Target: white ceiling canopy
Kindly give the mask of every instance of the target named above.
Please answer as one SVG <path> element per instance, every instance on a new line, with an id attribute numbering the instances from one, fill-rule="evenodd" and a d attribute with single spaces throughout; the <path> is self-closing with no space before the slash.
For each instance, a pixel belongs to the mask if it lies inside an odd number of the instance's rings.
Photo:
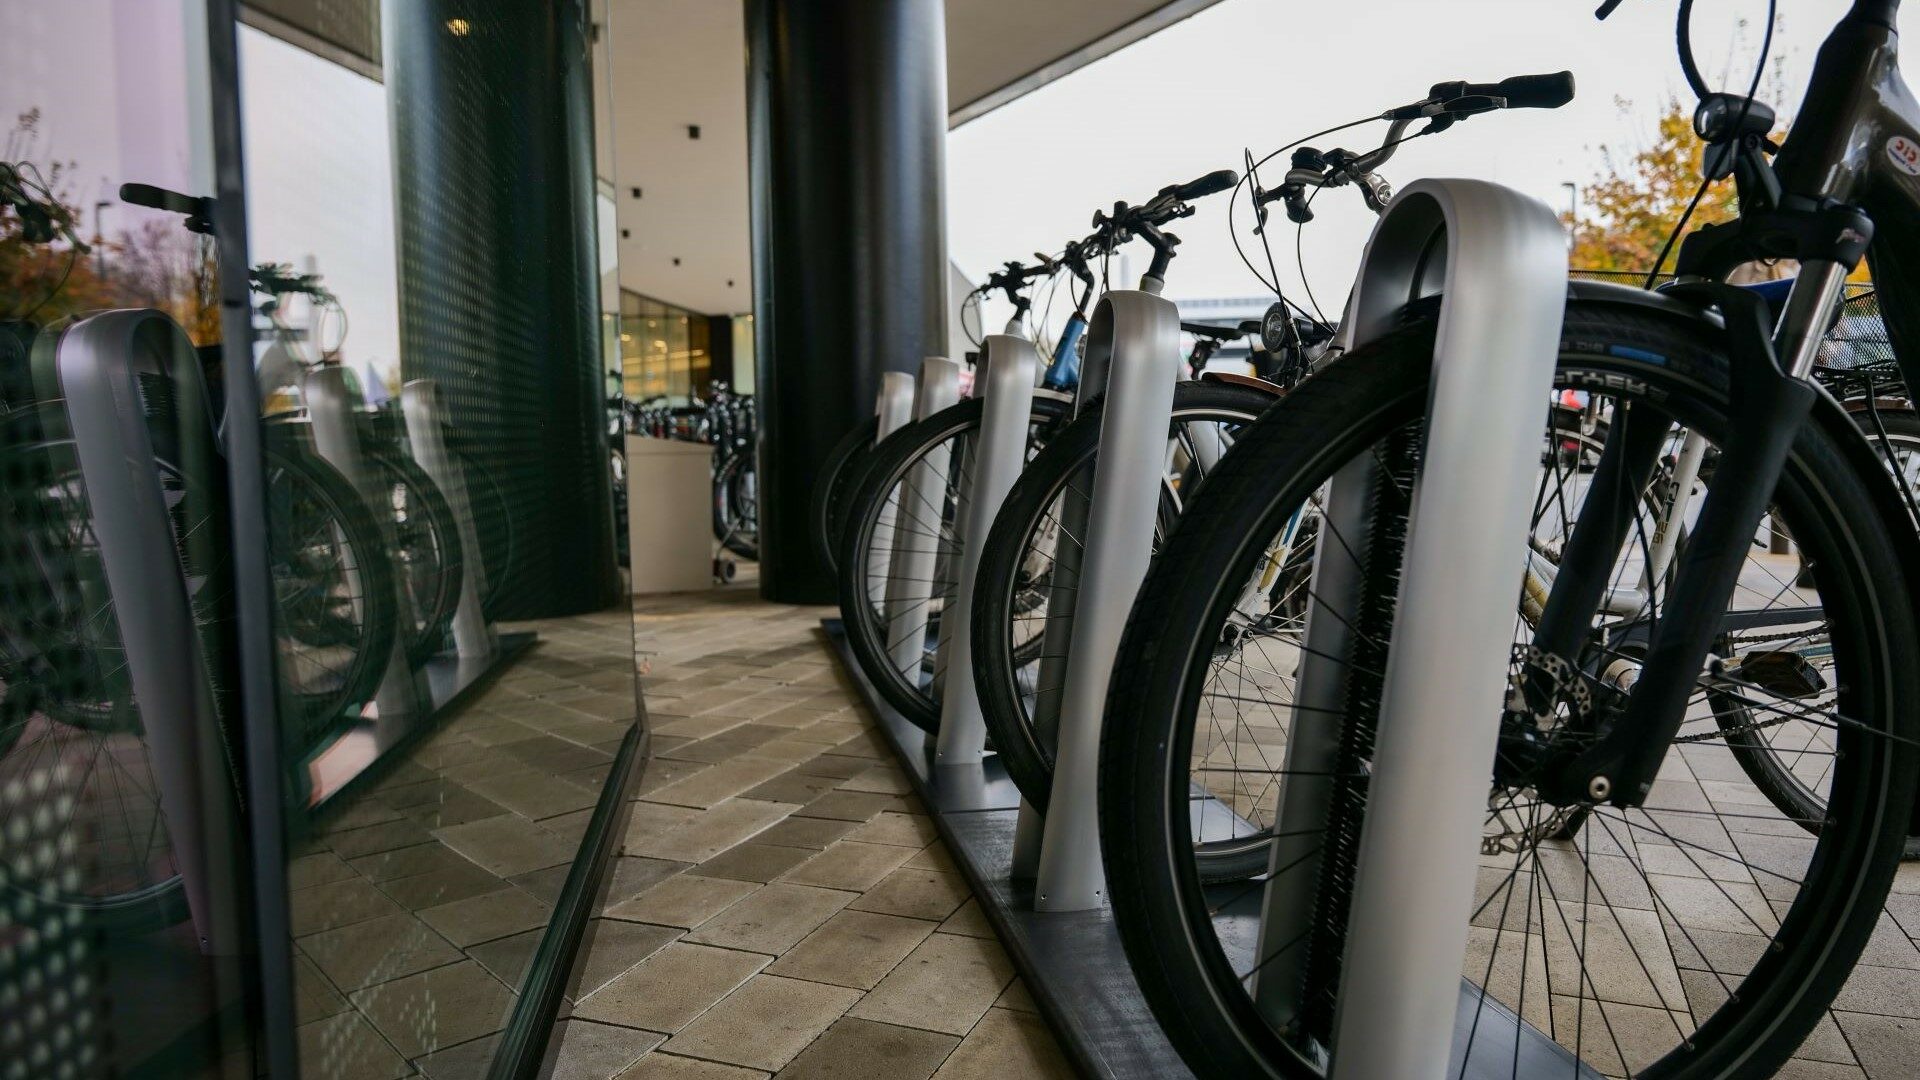
<path id="1" fill-rule="evenodd" d="M 721 0 L 610 0 L 609 25 L 613 71 L 612 131 L 620 240 L 620 277 L 625 288 L 712 315 L 744 312 L 751 306 L 746 136 L 744 3 Z M 1217 2 L 1201 0 L 946 0 L 950 123 L 961 124 Z"/>

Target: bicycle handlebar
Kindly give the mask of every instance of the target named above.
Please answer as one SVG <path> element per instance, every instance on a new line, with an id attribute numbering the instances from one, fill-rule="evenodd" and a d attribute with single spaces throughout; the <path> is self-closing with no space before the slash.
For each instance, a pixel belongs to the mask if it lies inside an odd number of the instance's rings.
<path id="1" fill-rule="evenodd" d="M 1575 83 L 1573 73 L 1565 70 L 1556 73 L 1513 76 L 1494 84 L 1465 84 L 1465 95 L 1483 95 L 1505 99 L 1507 108 L 1526 108 L 1555 109 L 1567 104 L 1575 97 Z"/>
<path id="2" fill-rule="evenodd" d="M 1424 100 L 1391 109 L 1381 115 L 1383 119 L 1406 121 L 1427 118 L 1460 117 L 1501 108 L 1558 108 L 1570 102 L 1575 95 L 1575 80 L 1570 70 L 1553 73 L 1512 76 L 1495 83 L 1474 83 L 1461 80 L 1433 84 Z"/>
<path id="3" fill-rule="evenodd" d="M 130 182 L 122 184 L 119 190 L 119 199 L 130 204 L 186 216 L 185 226 L 189 231 L 201 234 L 211 234 L 213 199 L 185 195 L 149 184 Z"/>
<path id="4" fill-rule="evenodd" d="M 1247 332 L 1244 324 L 1231 327 L 1225 327 L 1202 323 L 1182 321 L 1180 325 L 1181 330 L 1195 336 L 1223 342 L 1238 340 L 1244 336 Z"/>
<path id="5" fill-rule="evenodd" d="M 1158 193 L 1155 201 L 1171 196 L 1175 201 L 1186 202 L 1230 189 L 1239 182 L 1238 173 L 1230 169 L 1221 169 L 1182 184 L 1166 186 Z"/>

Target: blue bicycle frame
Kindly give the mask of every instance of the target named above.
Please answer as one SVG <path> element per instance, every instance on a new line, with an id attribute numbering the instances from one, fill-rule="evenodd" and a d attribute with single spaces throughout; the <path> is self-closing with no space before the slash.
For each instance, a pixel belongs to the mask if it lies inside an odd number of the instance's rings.
<path id="1" fill-rule="evenodd" d="M 1081 311 L 1076 310 L 1070 316 L 1058 340 L 1052 357 L 1043 375 L 1041 386 L 1049 390 L 1070 391 L 1077 388 L 1080 376 L 1080 358 L 1077 347 L 1089 322 Z"/>

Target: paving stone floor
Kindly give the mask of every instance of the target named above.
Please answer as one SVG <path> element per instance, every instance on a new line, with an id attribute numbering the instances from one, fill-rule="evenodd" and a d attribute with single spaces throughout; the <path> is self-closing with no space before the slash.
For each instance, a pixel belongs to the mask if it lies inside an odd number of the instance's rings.
<path id="1" fill-rule="evenodd" d="M 641 601 L 631 646 L 624 613 L 539 625 L 545 644 L 302 851 L 294 869 L 302 1038 L 317 1077 L 384 1080 L 420 1074 L 437 1080 L 480 1076 L 590 805 L 554 782 L 595 792 L 624 724 L 616 704 L 635 647 L 654 728 L 654 753 L 629 804 L 630 825 L 599 916 L 590 924 L 543 1075 L 570 1080 L 744 1080 L 756 1077 L 963 1078 L 1073 1075 L 816 626 L 824 610 L 762 603 L 749 588 Z M 1782 1076 L 1793 1080 L 1890 1079 L 1920 1074 L 1920 864 L 1902 870 L 1881 927 L 1841 998 Z"/>
<path id="2" fill-rule="evenodd" d="M 541 643 L 508 667 L 493 685 L 364 789 L 348 789 L 324 812 L 318 833 L 293 848 L 289 874 L 299 1049 L 303 1075 L 320 1080 L 385 1080 L 413 1076 L 477 1077 L 508 1013 L 618 747 L 634 716 L 629 617 L 625 610 L 536 624 Z M 665 933 L 620 924 L 605 933 L 607 940 L 666 938 Z"/>
<path id="3" fill-rule="evenodd" d="M 1065 1077 L 1073 1074 L 901 773 L 817 631 L 822 609 L 764 604 L 747 588 L 642 601 L 634 615 L 655 753 L 638 786 L 622 861 L 636 887 L 617 882 L 576 979 L 570 1013 L 557 1030 L 550 1074 L 568 1080 L 729 1080 L 858 1076 L 863 1080 Z M 609 938 L 616 927 L 640 944 Z"/>

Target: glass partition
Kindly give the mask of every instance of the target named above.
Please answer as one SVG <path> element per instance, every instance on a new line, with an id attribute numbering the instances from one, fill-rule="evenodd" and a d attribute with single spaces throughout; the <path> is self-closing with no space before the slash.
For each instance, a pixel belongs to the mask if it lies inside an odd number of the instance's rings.
<path id="1" fill-rule="evenodd" d="M 0 1073 L 8 1076 L 211 1075 L 221 1060 L 247 1063 L 248 884 L 240 869 L 243 735 L 235 691 L 234 591 L 220 430 L 223 267 L 216 246 L 216 164 L 209 28 L 203 0 L 72 0 L 60 4 L 0 4 L 0 1019 Z"/>
<path id="2" fill-rule="evenodd" d="M 435 0 L 365 0 L 380 37 L 340 53 L 354 25 L 333 4 L 261 4 L 246 17 L 239 43 L 258 417 L 264 438 L 289 848 L 288 888 L 301 1070 L 307 1075 L 483 1075 L 520 1001 L 617 751 L 636 715 L 629 617 L 614 560 L 613 505 L 619 467 L 607 375 L 620 330 L 612 249 L 600 246 L 612 204 L 597 171 L 589 48 L 596 35 L 582 4 L 452 5 Z"/>
<path id="3" fill-rule="evenodd" d="M 0 1017 L 0 1076 L 286 1075 L 331 1076 L 482 1075 L 532 987 L 565 966 L 554 928 L 591 816 L 638 713 L 630 612 L 615 556 L 623 359 L 608 163 L 596 142 L 595 81 L 607 54 L 584 1 L 476 7 L 426 0 L 201 0 L 75 0 L 0 6 Z M 659 326 L 692 378 L 693 324 Z"/>

